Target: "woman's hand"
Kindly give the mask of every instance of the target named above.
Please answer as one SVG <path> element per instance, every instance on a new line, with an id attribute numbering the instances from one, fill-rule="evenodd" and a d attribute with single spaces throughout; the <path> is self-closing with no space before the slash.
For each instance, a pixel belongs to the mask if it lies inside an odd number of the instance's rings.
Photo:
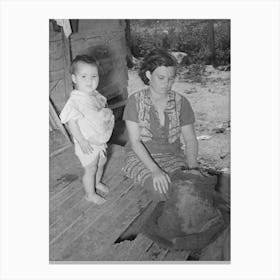
<path id="1" fill-rule="evenodd" d="M 78 142 L 83 152 L 83 153 L 88 154 L 92 153 L 94 150 L 89 141 L 85 139 L 82 139 Z"/>
<path id="2" fill-rule="evenodd" d="M 167 193 L 169 186 L 169 185 L 171 182 L 170 178 L 167 173 L 166 173 L 158 167 L 156 167 L 152 172 L 153 185 L 156 191 L 158 191 L 162 194 L 163 194 Z"/>

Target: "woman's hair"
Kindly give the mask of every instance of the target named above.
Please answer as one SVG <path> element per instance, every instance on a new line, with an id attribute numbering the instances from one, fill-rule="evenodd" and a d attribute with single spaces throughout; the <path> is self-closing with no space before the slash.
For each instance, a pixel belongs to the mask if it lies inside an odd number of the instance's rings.
<path id="1" fill-rule="evenodd" d="M 98 68 L 98 63 L 92 56 L 86 55 L 77 55 L 72 62 L 70 68 L 70 72 L 71 74 L 75 74 L 76 69 L 76 65 L 80 62 L 81 62 L 95 66 Z"/>
<path id="2" fill-rule="evenodd" d="M 138 74 L 144 83 L 144 84 L 148 85 L 149 84 L 149 80 L 146 76 L 146 71 L 150 71 L 151 73 L 158 67 L 162 66 L 171 67 L 169 66 L 175 67 L 177 66 L 177 62 L 175 57 L 167 51 L 165 50 L 160 49 L 156 49 L 154 50 L 153 50 L 145 56 L 141 66 Z"/>

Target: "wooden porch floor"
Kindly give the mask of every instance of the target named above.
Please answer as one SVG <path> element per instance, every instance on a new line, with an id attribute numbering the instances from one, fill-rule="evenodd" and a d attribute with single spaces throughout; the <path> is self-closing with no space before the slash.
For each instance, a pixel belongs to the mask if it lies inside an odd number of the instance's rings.
<path id="1" fill-rule="evenodd" d="M 120 173 L 124 156 L 124 147 L 117 145 L 111 145 L 109 150 L 108 161 L 104 175 L 104 182 L 109 186 L 110 191 L 106 196 L 107 202 L 101 206 L 95 205 L 89 202 L 84 199 L 84 192 L 81 181 L 83 171 L 78 160 L 75 156 L 72 147 L 69 148 L 62 153 L 50 159 L 49 198 L 49 260 L 52 262 L 79 261 L 83 262 L 90 261 L 166 261 L 186 261 L 189 255 L 189 252 L 179 251 L 171 251 L 167 249 L 160 248 L 156 243 L 139 233 L 129 240 L 124 239 L 123 241 L 117 242 L 121 235 L 128 230 L 135 220 L 142 216 L 147 214 L 151 205 L 151 201 L 142 188 L 132 182 Z"/>

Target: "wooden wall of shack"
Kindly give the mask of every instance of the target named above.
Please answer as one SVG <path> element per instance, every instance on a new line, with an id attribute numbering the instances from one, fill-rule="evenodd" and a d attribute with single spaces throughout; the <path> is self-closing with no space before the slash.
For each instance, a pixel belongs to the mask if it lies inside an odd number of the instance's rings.
<path id="1" fill-rule="evenodd" d="M 114 107 L 118 107 L 119 102 L 126 100 L 127 96 L 128 74 L 126 62 L 127 50 L 125 35 L 125 20 L 75 20 L 75 26 L 74 31 L 67 40 L 62 29 L 62 28 L 56 25 L 54 20 L 50 20 L 49 25 L 49 93 L 50 101 L 58 115 L 59 114 L 67 100 L 72 89 L 72 84 L 69 69 L 71 60 L 78 54 L 88 54 L 94 56 L 98 61 L 100 65 L 99 70 L 100 79 L 98 89 L 100 93 L 107 97 L 109 105 Z M 50 127 L 55 128 L 60 128 L 55 123 L 50 116 Z"/>

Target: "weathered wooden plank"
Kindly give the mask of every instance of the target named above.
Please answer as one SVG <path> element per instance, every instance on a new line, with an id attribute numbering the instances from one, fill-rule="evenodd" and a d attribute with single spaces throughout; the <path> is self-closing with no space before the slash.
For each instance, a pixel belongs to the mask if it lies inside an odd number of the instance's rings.
<path id="1" fill-rule="evenodd" d="M 61 39 L 61 37 L 60 32 L 55 31 L 53 25 L 53 20 L 49 20 L 49 41 L 53 41 Z"/>
<path id="2" fill-rule="evenodd" d="M 63 54 L 62 47 L 63 42 L 62 41 L 62 34 L 64 34 L 60 32 L 56 34 L 60 37 L 54 41 L 50 41 L 49 44 L 49 48 L 50 60 L 56 60 L 62 58 Z"/>
<path id="3" fill-rule="evenodd" d="M 51 71 L 49 73 L 49 82 L 52 83 L 56 82 L 63 83 L 64 83 L 64 69 L 57 69 L 59 70 Z M 58 92 L 56 90 L 58 87 L 58 85 L 50 92 L 50 94 L 51 96 L 54 92 Z M 64 89 L 64 86 L 63 87 Z"/>
<path id="4" fill-rule="evenodd" d="M 81 177 L 79 175 L 81 174 L 64 174 L 59 178 L 56 180 L 58 181 L 55 185 L 51 186 L 57 190 L 55 194 L 54 193 L 50 199 L 50 209 L 54 209 L 60 205 L 70 194 L 74 193 L 77 189 L 82 187 Z M 113 167 L 117 165 L 119 170 L 119 160 L 115 158 L 112 158 L 109 162 L 109 163 L 108 167 L 104 173 L 104 178 L 102 181 L 110 187 L 110 189 L 114 188 L 115 187 L 117 183 L 119 183 L 123 180 L 123 176 L 118 174 L 118 170 Z M 77 181 L 77 183 L 75 184 L 71 184 L 75 181 Z M 112 182 L 113 177 L 117 177 Z"/>
<path id="5" fill-rule="evenodd" d="M 57 78 L 51 79 L 53 76 L 54 78 L 54 74 L 57 73 L 62 70 L 64 66 L 63 57 L 60 57 L 56 59 L 50 59 L 49 62 L 49 69 L 50 77 L 50 81 L 54 81 L 59 79 Z"/>
<path id="6" fill-rule="evenodd" d="M 140 261 L 161 261 L 162 259 L 166 254 L 168 250 L 161 247 L 156 243 L 154 242 L 150 248 L 141 256 Z"/>
<path id="7" fill-rule="evenodd" d="M 59 216 L 55 222 L 50 226 L 49 237 L 50 241 L 51 241 L 56 237 L 63 232 L 75 221 L 81 216 L 83 215 L 86 210 L 92 206 L 93 205 L 84 199 L 81 199 L 77 204 L 72 207 L 63 215 Z M 116 178 L 117 177 L 111 178 L 113 182 L 109 182 L 108 185 L 110 189 L 110 191 L 107 197 L 116 195 L 119 191 L 117 187 L 123 180 L 123 176 L 119 176 Z"/>
<path id="8" fill-rule="evenodd" d="M 57 124 L 58 127 L 65 137 L 67 141 L 67 144 L 72 142 L 70 138 L 68 133 L 65 128 L 62 124 L 53 105 L 50 99 L 49 100 L 49 114 L 53 115 L 52 116 L 52 117 Z"/>
<path id="9" fill-rule="evenodd" d="M 146 252 L 153 244 L 153 241 L 148 238 L 144 235 L 140 233 L 141 234 L 138 234 L 136 238 L 132 243 L 131 241 L 131 246 L 124 256 L 123 255 L 123 260 L 126 261 L 139 261 L 141 258 Z"/>
<path id="10" fill-rule="evenodd" d="M 70 179 L 76 179 L 72 171 L 79 169 L 78 170 L 78 174 L 82 175 L 82 170 L 76 157 L 73 151 L 57 156 L 55 160 L 50 160 L 50 169 L 55 169 L 56 173 L 51 176 L 50 181 L 54 185 L 49 187 L 51 189 L 55 189 L 50 196 L 52 202 L 56 201 L 61 206 L 63 199 L 65 204 L 60 207 L 60 214 L 57 214 L 57 220 L 51 220 L 52 223 L 50 229 L 50 242 L 53 242 L 62 235 L 78 221 L 84 216 L 87 215 L 87 211 L 94 211 L 89 209 L 94 206 L 92 204 L 84 200 L 81 196 L 77 198 L 77 189 L 80 189 L 79 195 L 81 195 L 83 189 L 81 183 L 77 184 L 78 180 L 74 184 L 68 185 Z M 118 145 L 110 145 L 108 151 L 108 157 L 109 159 L 104 172 L 104 183 L 108 185 L 111 190 L 107 196 L 108 200 L 106 204 L 109 203 L 120 196 L 121 192 L 128 192 L 128 187 L 127 182 L 121 173 L 122 161 L 124 154 L 124 148 Z M 70 197 L 70 203 L 64 199 L 72 193 L 70 192 L 76 193 L 76 198 L 74 199 Z M 63 166 L 63 162 L 70 162 L 70 166 Z M 63 181 L 57 184 L 57 180 Z M 62 175 L 66 170 L 67 174 Z M 119 183 L 122 186 L 118 187 Z M 55 208 L 54 206 L 49 209 Z M 114 187 L 117 190 L 113 190 Z M 75 199 L 77 200 L 75 204 Z M 130 182 L 131 186 L 132 182 Z"/>
<path id="11" fill-rule="evenodd" d="M 87 210 L 92 207 L 92 204 L 87 201 L 88 200 L 82 199 L 74 205 L 65 215 L 58 217 L 56 221 L 51 225 L 50 224 L 49 235 L 49 241 L 51 242 L 60 235 L 62 234 L 77 221 L 80 217 L 84 215 Z"/>
<path id="12" fill-rule="evenodd" d="M 67 187 L 70 184 L 75 181 L 79 179 L 82 175 L 82 171 L 78 169 L 74 170 L 71 169 L 71 165 L 68 170 L 66 168 L 64 175 L 62 172 L 62 175 L 58 174 L 57 173 L 57 177 L 59 178 L 54 177 L 54 176 L 50 178 L 50 187 L 49 185 L 50 191 L 50 196 L 49 194 L 50 201 L 57 196 L 58 196 L 64 192 L 66 191 Z M 81 188 L 77 185 L 75 185 L 76 188 Z M 68 151 L 73 148 L 71 147 L 69 147 L 68 150 Z M 58 177 L 59 175 L 61 176 L 59 177 Z"/>
<path id="13" fill-rule="evenodd" d="M 50 207 L 51 211 L 55 210 L 57 208 L 62 204 L 72 195 L 80 189 L 83 189 L 83 186 L 79 176 L 77 175 L 73 175 L 72 177 L 67 180 L 63 180 L 57 183 L 64 185 L 59 188 L 62 189 L 50 198 Z M 103 181 L 107 184 L 111 191 L 114 187 L 118 186 L 116 184 L 121 182 L 123 180 L 123 176 L 117 176 L 117 174 L 114 174 L 111 178 L 111 176 L 106 178 Z M 113 181 L 112 180 L 114 176 L 116 176 Z"/>
<path id="14" fill-rule="evenodd" d="M 61 40 L 61 35 L 60 33 L 62 32 L 56 32 L 52 31 L 52 33 L 50 30 L 49 42 L 53 43 L 58 42 Z"/>
<path id="15" fill-rule="evenodd" d="M 190 253 L 190 251 L 186 251 L 172 250 L 168 250 L 167 254 L 162 259 L 162 261 L 186 261 Z"/>
<path id="16" fill-rule="evenodd" d="M 51 114 L 49 114 L 49 120 L 50 126 L 54 129 L 58 129 L 58 128 L 57 124 L 55 120 Z"/>
<path id="17" fill-rule="evenodd" d="M 80 189 L 81 185 L 79 181 L 79 176 L 77 175 L 70 176 L 68 175 L 69 178 L 65 178 L 68 176 L 66 175 L 65 177 L 63 176 L 59 179 L 57 183 L 54 187 L 59 188 L 59 192 L 58 190 L 50 199 L 50 203 L 49 201 L 50 206 L 50 210 L 53 210 L 63 203 L 67 198 L 79 189 Z"/>
<path id="18" fill-rule="evenodd" d="M 57 207 L 53 209 L 50 209 L 49 214 L 49 225 L 51 226 L 55 221 L 59 219 L 70 209 L 83 198 L 85 197 L 84 189 L 81 187 L 79 188 L 78 188 L 72 193 L 67 197 L 64 200 L 61 204 Z M 78 186 L 82 186 L 81 185 L 81 184 L 75 182 Z"/>
<path id="19" fill-rule="evenodd" d="M 63 81 L 64 80 L 58 80 L 56 81 L 49 81 L 49 95 L 51 96 L 53 93 L 57 91 L 57 89 Z"/>
<path id="20" fill-rule="evenodd" d="M 49 67 L 50 71 L 55 71 L 63 68 L 64 61 L 63 60 L 63 45 L 62 38 L 60 41 L 52 42 L 49 43 Z M 64 37 L 64 34 L 60 32 L 60 36 L 63 34 Z"/>
<path id="21" fill-rule="evenodd" d="M 64 153 L 58 155 L 54 158 L 51 158 L 49 163 L 50 175 L 49 181 L 50 195 L 50 199 L 52 199 L 67 187 L 67 183 L 70 183 L 77 179 L 81 177 L 84 171 L 78 159 L 74 153 L 74 148 L 72 147 Z M 116 176 L 121 172 L 122 162 L 124 155 L 124 148 L 118 145 L 111 145 L 108 150 L 108 160 L 106 164 L 102 181 L 106 184 L 115 176 Z"/>
<path id="22" fill-rule="evenodd" d="M 157 203 L 153 203 L 153 201 L 151 201 L 151 199 L 148 194 L 142 194 L 144 195 L 140 197 L 135 199 L 135 206 L 137 206 L 139 210 L 140 214 L 137 218 L 134 219 L 127 229 L 123 232 L 119 238 L 119 240 L 123 240 L 131 237 L 136 235 L 140 232 L 143 225 L 154 209 Z"/>
<path id="23" fill-rule="evenodd" d="M 74 152 L 74 148 L 73 146 L 63 153 L 56 156 L 57 157 L 50 158 L 49 163 L 49 189 L 50 195 L 49 193 L 50 198 L 51 198 L 63 189 L 64 185 L 65 184 L 58 183 L 59 181 L 72 182 L 73 180 L 72 178 L 77 176 L 81 176 L 83 172 L 83 170 L 81 166 L 77 157 L 75 156 Z"/>
<path id="24" fill-rule="evenodd" d="M 72 53 L 73 57 L 78 56 L 76 55 L 87 53 L 89 49 L 90 49 L 94 46 L 103 46 L 105 45 L 104 40 L 104 36 L 105 35 L 101 36 L 97 34 L 89 35 L 93 37 L 89 38 L 84 38 L 85 35 L 80 33 L 77 33 L 72 35 L 70 41 L 71 41 Z M 77 39 L 73 38 L 76 36 L 78 36 L 81 38 Z"/>
<path id="25" fill-rule="evenodd" d="M 89 255 L 90 259 L 93 259 L 105 261 L 122 261 L 125 259 L 125 255 L 127 250 L 127 246 L 119 246 L 114 243 L 118 238 L 121 234 L 124 229 L 128 227 L 133 220 L 138 216 L 141 215 L 141 211 L 136 207 L 133 201 L 126 210 L 123 206 L 123 212 L 115 218 L 114 222 L 110 225 L 109 223 L 106 227 L 102 232 L 103 233 L 100 245 L 95 252 L 95 254 L 90 256 Z M 120 242 L 122 243 L 126 241 Z"/>
<path id="26" fill-rule="evenodd" d="M 72 150 L 68 152 L 58 156 L 54 159 L 50 159 L 50 168 L 51 172 L 50 177 L 50 201 L 54 204 L 61 202 L 63 198 L 65 192 L 70 192 L 75 189 L 80 188 L 80 185 L 76 184 L 71 184 L 72 182 L 78 179 L 82 175 L 83 171 L 78 160 L 74 154 Z M 116 157 L 112 154 L 108 155 L 109 159 L 105 169 L 103 182 L 107 185 L 111 179 L 119 174 L 121 169 L 120 162 L 120 158 L 121 154 L 116 151 L 113 152 L 120 157 Z M 63 165 L 66 162 L 70 164 L 67 166 Z M 72 188 L 69 187 L 70 183 Z M 116 181 L 119 182 L 119 180 Z"/>
<path id="27" fill-rule="evenodd" d="M 50 158 L 54 157 L 63 152 L 67 149 L 72 146 L 72 143 L 68 143 L 68 144 L 60 148 L 59 148 L 50 154 Z"/>
<path id="28" fill-rule="evenodd" d="M 62 260 L 81 261 L 107 261 L 108 257 L 104 252 L 111 246 L 121 233 L 139 214 L 139 210 L 135 206 L 135 202 L 134 200 L 136 196 L 140 197 L 144 190 L 134 185 L 134 187 L 126 196 L 119 200 L 117 204 L 113 207 L 109 211 L 102 215 L 77 239 L 68 244 L 67 248 L 62 252 L 61 256 Z"/>
<path id="29" fill-rule="evenodd" d="M 82 183 L 80 179 L 80 174 L 64 174 L 55 180 L 57 184 L 50 186 L 58 191 L 50 197 L 50 226 L 56 223 L 57 220 L 61 220 L 64 214 L 69 210 L 64 207 L 63 208 L 58 208 L 68 199 L 79 190 L 83 189 Z M 104 177 L 103 182 L 109 186 L 110 192 L 119 185 L 124 178 L 122 174 L 120 174 L 121 164 L 121 157 L 123 150 L 118 148 L 116 144 L 114 148 L 113 146 L 111 149 L 112 154 L 109 154 L 110 159 L 109 160 L 104 173 Z M 60 161 L 63 162 L 64 157 L 60 157 Z M 69 209 L 70 211 L 74 206 Z"/>
<path id="30" fill-rule="evenodd" d="M 79 33 L 76 33 L 72 34 L 71 38 L 73 41 L 86 39 L 88 40 L 92 38 L 99 37 L 104 38 L 104 36 L 107 40 L 111 37 L 115 36 L 119 37 L 120 36 L 124 36 L 124 27 L 114 20 L 112 22 L 109 26 L 108 23 L 110 23 L 106 20 L 96 21 L 92 20 L 89 24 L 93 27 L 89 28 L 84 28 L 82 24 L 82 26 L 80 26 L 81 22 L 79 22 Z M 105 36 L 106 33 L 106 38 Z"/>
<path id="31" fill-rule="evenodd" d="M 124 242 L 119 243 L 115 243 L 113 244 L 105 250 L 101 257 L 101 254 L 99 258 L 100 259 L 103 261 L 124 261 L 126 253 L 131 247 L 133 243 L 133 241 L 127 240 L 122 241 Z"/>
<path id="32" fill-rule="evenodd" d="M 146 197 L 144 194 L 144 189 L 137 185 L 133 185 L 133 188 L 128 192 L 126 194 L 122 193 L 120 197 L 120 203 L 115 206 L 115 207 L 108 211 L 102 216 L 97 220 L 95 225 L 98 225 L 98 230 L 103 233 L 107 231 L 111 233 L 111 232 L 119 228 L 119 234 L 121 234 L 135 219 L 140 213 L 141 215 L 141 210 L 138 206 L 136 201 Z M 108 223 L 104 223 L 105 220 L 111 221 L 115 217 L 113 224 Z M 151 202 L 148 200 L 146 200 L 144 208 Z M 125 210 L 126 205 L 130 206 Z M 119 236 L 119 235 L 115 237 L 117 238 Z"/>
<path id="33" fill-rule="evenodd" d="M 73 89 L 72 81 L 70 71 L 71 60 L 70 49 L 70 43 L 68 37 L 67 39 L 63 33 L 62 35 L 62 40 L 63 44 L 62 45 L 63 49 L 64 69 L 64 86 L 65 90 L 64 94 L 65 102 L 67 101 L 70 95 L 70 93 Z"/>
<path id="34" fill-rule="evenodd" d="M 74 240 L 80 237 L 99 217 L 105 213 L 103 212 L 109 211 L 117 205 L 122 203 L 120 196 L 124 191 L 129 192 L 134 186 L 132 180 L 126 180 L 116 188 L 116 193 L 112 192 L 108 194 L 106 203 L 100 206 L 94 204 L 81 216 L 75 221 L 68 230 L 63 232 L 50 242 L 50 259 L 53 260 L 61 259 L 61 251 L 71 244 Z"/>

